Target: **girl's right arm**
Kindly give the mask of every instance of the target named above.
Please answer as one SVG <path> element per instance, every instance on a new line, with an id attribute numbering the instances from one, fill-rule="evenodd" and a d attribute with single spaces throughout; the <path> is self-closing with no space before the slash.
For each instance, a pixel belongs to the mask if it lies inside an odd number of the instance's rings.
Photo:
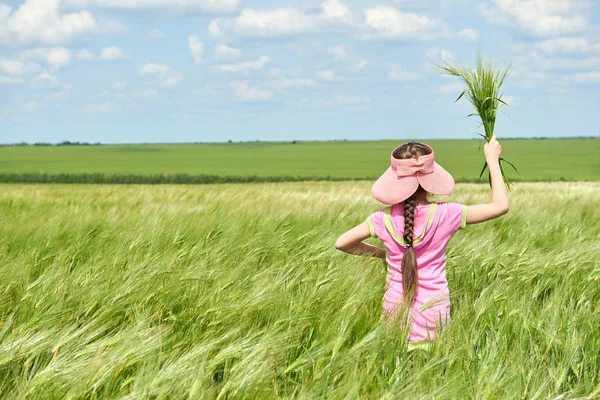
<path id="1" fill-rule="evenodd" d="M 499 157 L 501 153 L 501 147 L 494 135 L 490 141 L 484 145 L 484 152 L 491 178 L 492 193 L 491 194 L 491 202 L 487 204 L 480 204 L 467 207 L 467 215 L 466 224 L 474 224 L 487 221 L 498 217 L 507 213 L 509 209 L 508 197 L 506 188 L 504 184 L 499 164 Z"/>

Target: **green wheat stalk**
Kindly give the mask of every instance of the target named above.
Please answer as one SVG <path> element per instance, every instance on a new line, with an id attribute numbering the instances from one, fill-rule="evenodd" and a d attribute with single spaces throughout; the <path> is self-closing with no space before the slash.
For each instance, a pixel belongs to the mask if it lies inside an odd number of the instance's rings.
<path id="1" fill-rule="evenodd" d="M 482 56 L 478 54 L 476 60 L 476 68 L 472 69 L 467 66 L 458 64 L 451 64 L 444 60 L 444 65 L 436 65 L 441 69 L 443 73 L 458 77 L 465 83 L 467 87 L 458 97 L 455 101 L 456 102 L 465 96 L 474 107 L 476 112 L 468 115 L 468 117 L 475 116 L 479 116 L 481 121 L 480 126 L 483 126 L 485 134 L 477 132 L 488 143 L 491 139 L 495 128 L 496 118 L 499 108 L 508 104 L 502 100 L 503 95 L 500 90 L 506 79 L 510 71 L 510 65 L 504 69 L 495 70 L 490 60 L 488 63 L 484 63 Z M 509 190 L 512 184 L 509 180 L 505 172 L 504 163 L 509 165 L 519 173 L 515 166 L 504 158 L 500 158 L 500 167 L 504 181 Z M 482 177 L 487 168 L 485 161 L 479 177 Z M 491 178 L 488 172 L 488 178 L 491 185 Z"/>

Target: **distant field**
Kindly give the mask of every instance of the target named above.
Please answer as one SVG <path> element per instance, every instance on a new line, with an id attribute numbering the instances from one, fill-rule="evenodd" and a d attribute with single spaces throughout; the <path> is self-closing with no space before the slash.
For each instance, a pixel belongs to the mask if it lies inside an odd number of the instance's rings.
<path id="1" fill-rule="evenodd" d="M 0 147 L 0 174 L 23 173 L 71 174 L 94 173 L 124 175 L 133 174 L 138 175 L 175 174 L 233 176 L 286 177 L 331 177 L 339 179 L 374 179 L 387 167 L 390 151 L 401 141 L 371 141 L 367 142 L 324 142 L 272 143 L 153 145 L 72 146 L 50 147 Z M 533 140 L 501 140 L 505 157 L 519 168 L 522 178 L 510 170 L 509 174 L 514 180 L 537 181 L 568 180 L 600 180 L 600 139 Z M 430 140 L 438 161 L 459 181 L 472 181 L 477 178 L 483 162 L 483 153 L 477 150 L 482 142 L 475 140 Z"/>

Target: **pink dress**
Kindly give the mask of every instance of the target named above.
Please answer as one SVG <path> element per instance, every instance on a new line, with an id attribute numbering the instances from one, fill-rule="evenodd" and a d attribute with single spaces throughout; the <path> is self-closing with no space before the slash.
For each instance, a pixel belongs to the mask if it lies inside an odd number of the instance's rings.
<path id="1" fill-rule="evenodd" d="M 409 333 L 409 343 L 416 343 L 435 339 L 437 332 L 450 320 L 450 306 L 448 286 L 445 270 L 446 246 L 453 234 L 466 225 L 466 206 L 454 203 L 433 203 L 415 207 L 414 240 L 413 245 L 417 259 L 419 284 L 410 313 L 411 326 Z M 403 300 L 401 264 L 406 247 L 402 238 L 404 229 L 403 204 L 400 203 L 380 210 L 372 214 L 367 220 L 373 237 L 380 238 L 387 250 L 387 263 L 389 267 L 386 290 L 383 302 L 384 311 L 391 316 L 397 315 Z"/>

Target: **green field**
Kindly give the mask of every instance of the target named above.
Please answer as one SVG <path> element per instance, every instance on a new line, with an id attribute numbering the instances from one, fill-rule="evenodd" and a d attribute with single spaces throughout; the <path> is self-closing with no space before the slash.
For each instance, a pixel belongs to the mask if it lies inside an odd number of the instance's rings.
<path id="1" fill-rule="evenodd" d="M 0 174 L 21 173 L 71 174 L 92 173 L 127 175 L 183 174 L 198 175 L 280 177 L 375 179 L 389 166 L 389 156 L 393 148 L 401 142 L 393 141 L 375 141 L 371 142 L 321 142 L 273 143 L 155 145 L 73 146 L 33 147 L 0 147 Z M 588 181 L 600 179 L 600 139 L 562 139 L 558 140 L 502 140 L 504 156 L 518 167 L 522 177 L 511 171 L 507 171 L 512 180 L 539 181 L 573 180 Z M 452 174 L 457 181 L 471 182 L 477 179 L 483 163 L 483 154 L 479 149 L 481 140 L 428 140 L 436 152 L 436 160 Z"/>
<path id="2" fill-rule="evenodd" d="M 452 302 L 452 321 L 432 349 L 408 352 L 400 337 L 386 331 L 380 315 L 386 274 L 379 261 L 345 255 L 332 248 L 337 235 L 361 221 L 380 206 L 369 195 L 370 181 L 236 185 L 160 186 L 0 185 L 0 399 L 77 399 L 318 398 L 555 399 L 600 397 L 600 232 L 600 183 L 522 183 L 511 194 L 511 210 L 505 217 L 459 231 L 449 244 L 447 270 Z M 462 184 L 449 200 L 470 204 L 489 200 L 488 185 Z M 31 155 L 48 150 L 75 154 L 82 149 L 1 149 Z M 84 149 L 106 160 L 105 151 L 125 151 L 110 147 Z M 339 144 L 348 147 L 341 160 L 358 151 L 358 144 Z M 390 144 L 373 144 L 373 148 L 384 156 Z M 130 165 L 144 169 L 141 157 Z M 172 156 L 172 167 L 185 165 Z M 587 141 L 590 151 L 599 142 Z M 334 162 L 332 169 L 344 173 Z"/>

